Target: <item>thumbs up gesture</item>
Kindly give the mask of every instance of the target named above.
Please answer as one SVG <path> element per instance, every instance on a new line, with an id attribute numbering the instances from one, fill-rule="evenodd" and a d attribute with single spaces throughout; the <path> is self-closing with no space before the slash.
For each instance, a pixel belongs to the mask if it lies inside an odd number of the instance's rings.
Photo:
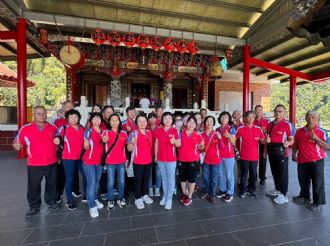
<path id="1" fill-rule="evenodd" d="M 230 135 L 228 131 L 226 130 L 224 134 L 225 137 L 228 138 L 230 137 Z"/>
<path id="2" fill-rule="evenodd" d="M 200 147 L 204 148 L 205 144 L 204 140 L 203 138 L 200 144 Z"/>
<path id="3" fill-rule="evenodd" d="M 172 145 L 175 144 L 175 140 L 176 141 L 173 135 L 172 137 L 171 135 L 170 142 Z"/>
<path id="4" fill-rule="evenodd" d="M 316 140 L 317 138 L 316 134 L 315 133 L 313 128 L 311 131 L 311 134 L 310 139 L 312 140 Z"/>
<path id="5" fill-rule="evenodd" d="M 266 139 L 267 143 L 270 143 L 271 141 L 271 139 L 269 135 L 267 135 Z"/>
<path id="6" fill-rule="evenodd" d="M 134 136 L 132 138 L 132 142 L 131 140 L 132 144 L 136 144 L 137 142 L 137 138 L 138 137 Z"/>
<path id="7" fill-rule="evenodd" d="M 22 148 L 22 144 L 20 143 L 19 139 L 16 139 L 13 144 L 13 148 L 18 151 Z"/>

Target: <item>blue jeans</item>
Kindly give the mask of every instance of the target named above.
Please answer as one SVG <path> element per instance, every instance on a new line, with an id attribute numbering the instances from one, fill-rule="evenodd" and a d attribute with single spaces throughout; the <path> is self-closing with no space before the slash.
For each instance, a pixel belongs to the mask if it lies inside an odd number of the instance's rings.
<path id="1" fill-rule="evenodd" d="M 158 165 L 160 171 L 161 179 L 165 200 L 165 202 L 171 202 L 172 200 L 173 193 L 175 188 L 176 168 L 176 162 L 160 162 L 159 160 Z"/>
<path id="2" fill-rule="evenodd" d="M 223 158 L 221 163 L 219 166 L 220 189 L 220 191 L 229 195 L 234 195 L 234 184 L 235 186 L 234 177 L 234 170 L 235 158 Z"/>
<path id="3" fill-rule="evenodd" d="M 88 207 L 91 208 L 96 207 L 96 205 L 95 201 L 97 198 L 98 190 L 99 186 L 99 182 L 102 174 L 103 166 L 99 165 L 89 165 L 83 164 L 83 168 L 85 175 L 87 184 L 86 191 L 86 195 Z"/>
<path id="4" fill-rule="evenodd" d="M 109 201 L 113 201 L 114 199 L 114 189 L 116 173 L 117 172 L 118 192 L 118 199 L 120 199 L 124 198 L 125 182 L 125 163 L 121 163 L 123 164 L 108 164 L 106 165 L 107 169 L 107 197 Z"/>
<path id="5" fill-rule="evenodd" d="M 203 185 L 204 183 L 203 191 L 207 193 L 212 196 L 215 196 L 218 182 L 219 172 L 219 164 L 210 164 L 204 163 L 202 167 L 203 173 Z"/>
<path id="6" fill-rule="evenodd" d="M 156 188 L 160 189 L 161 185 L 161 176 L 160 172 L 159 167 L 157 164 L 153 163 L 152 166 L 152 168 L 150 176 L 149 183 L 148 187 L 149 189 L 153 187 L 152 183 L 153 179 L 153 171 L 155 175 L 155 188 Z"/>
<path id="7" fill-rule="evenodd" d="M 82 176 L 83 180 L 83 186 L 84 196 L 86 193 L 86 180 L 82 166 L 82 162 L 79 158 L 79 160 L 63 160 L 63 164 L 65 175 L 65 189 L 67 200 L 68 203 L 72 203 L 73 201 L 72 193 L 75 180 L 74 173 L 76 168 L 78 168 Z"/>

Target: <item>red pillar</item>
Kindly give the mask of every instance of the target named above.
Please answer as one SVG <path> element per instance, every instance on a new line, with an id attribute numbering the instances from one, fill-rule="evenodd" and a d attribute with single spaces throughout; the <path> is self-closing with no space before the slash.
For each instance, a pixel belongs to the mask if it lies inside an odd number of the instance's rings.
<path id="1" fill-rule="evenodd" d="M 71 69 L 71 99 L 72 103 L 75 103 L 75 88 L 76 74 L 76 70 L 72 68 Z"/>
<path id="2" fill-rule="evenodd" d="M 290 78 L 290 112 L 289 117 L 290 121 L 293 125 L 295 128 L 296 122 L 296 86 L 297 78 L 291 75 Z"/>
<path id="3" fill-rule="evenodd" d="M 250 110 L 250 48 L 248 45 L 244 45 L 246 46 L 243 46 L 243 57 L 244 61 L 243 68 L 243 112 Z"/>
<path id="4" fill-rule="evenodd" d="M 17 81 L 18 79 L 17 87 L 18 105 L 17 103 L 18 121 L 18 130 L 27 122 L 27 83 L 26 78 L 27 80 L 26 61 L 26 46 L 27 42 L 26 37 L 26 27 L 27 23 L 25 19 L 21 18 L 17 24 L 17 40 L 16 38 L 17 46 Z M 22 149 L 18 154 L 18 158 L 20 159 L 24 158 L 24 152 Z"/>

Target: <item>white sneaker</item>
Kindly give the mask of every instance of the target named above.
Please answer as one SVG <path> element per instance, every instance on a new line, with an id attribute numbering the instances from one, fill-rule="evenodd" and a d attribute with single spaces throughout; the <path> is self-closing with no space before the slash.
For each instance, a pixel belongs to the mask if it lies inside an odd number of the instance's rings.
<path id="1" fill-rule="evenodd" d="M 282 193 L 276 190 L 269 190 L 266 194 L 267 196 L 271 196 L 275 197 L 279 195 L 280 194 Z"/>
<path id="2" fill-rule="evenodd" d="M 172 201 L 168 201 L 167 203 L 166 201 L 165 208 L 165 209 L 170 210 L 172 207 Z"/>
<path id="3" fill-rule="evenodd" d="M 95 218 L 99 216 L 99 211 L 98 213 L 97 207 L 94 207 L 89 209 L 90 215 L 92 218 Z"/>
<path id="4" fill-rule="evenodd" d="M 162 206 L 166 205 L 165 204 L 165 197 L 163 197 L 160 202 L 159 204 Z"/>
<path id="5" fill-rule="evenodd" d="M 288 199 L 286 195 L 285 197 L 281 192 L 277 197 L 273 199 L 273 202 L 277 204 L 281 204 L 288 203 Z"/>
<path id="6" fill-rule="evenodd" d="M 140 199 L 135 199 L 135 204 L 138 210 L 139 209 L 144 209 L 145 208 L 142 198 L 138 198 Z"/>
<path id="7" fill-rule="evenodd" d="M 148 195 L 144 195 L 142 198 L 143 202 L 145 202 L 147 204 L 152 204 L 153 202 L 153 201 Z"/>
<path id="8" fill-rule="evenodd" d="M 149 188 L 149 194 L 148 192 L 149 197 L 153 197 L 154 195 L 153 188 Z"/>
<path id="9" fill-rule="evenodd" d="M 160 195 L 160 189 L 159 188 L 155 188 L 155 192 L 154 196 L 157 197 L 161 196 Z"/>
<path id="10" fill-rule="evenodd" d="M 97 200 L 95 200 L 96 205 L 97 209 L 102 209 L 104 206 L 102 203 Z"/>

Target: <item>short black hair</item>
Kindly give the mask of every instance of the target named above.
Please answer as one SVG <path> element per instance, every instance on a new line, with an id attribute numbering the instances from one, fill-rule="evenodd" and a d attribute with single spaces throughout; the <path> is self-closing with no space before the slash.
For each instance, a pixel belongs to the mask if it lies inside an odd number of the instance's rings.
<path id="1" fill-rule="evenodd" d="M 94 112 L 92 113 L 91 113 L 89 118 L 89 122 L 92 123 L 93 118 L 98 117 L 100 118 L 101 122 L 102 122 L 103 117 L 101 113 L 99 112 Z"/>
<path id="2" fill-rule="evenodd" d="M 260 105 L 256 105 L 254 109 L 256 110 L 256 109 L 260 107 L 263 108 L 263 106 L 259 104 Z"/>
<path id="3" fill-rule="evenodd" d="M 243 116 L 245 118 L 246 118 L 251 114 L 255 115 L 256 114 L 252 111 L 246 111 Z"/>
<path id="4" fill-rule="evenodd" d="M 173 114 L 172 113 L 167 111 L 168 112 L 164 112 L 162 115 L 161 120 L 161 125 L 164 125 L 164 121 L 163 121 L 165 116 L 170 116 L 172 120 L 172 125 L 174 122 Z"/>
<path id="5" fill-rule="evenodd" d="M 279 107 L 283 107 L 286 112 L 286 107 L 284 105 L 280 104 L 279 104 L 275 106 L 274 110 Z"/>
<path id="6" fill-rule="evenodd" d="M 157 116 L 155 112 L 152 112 L 148 114 L 148 119 L 155 118 L 157 119 Z"/>
<path id="7" fill-rule="evenodd" d="M 208 116 L 204 119 L 204 125 L 206 125 L 206 121 L 210 118 L 214 119 L 213 120 L 213 127 L 216 123 L 215 117 L 214 117 L 210 115 Z"/>
<path id="8" fill-rule="evenodd" d="M 71 109 L 65 113 L 65 119 L 68 120 L 69 116 L 72 115 L 77 115 L 79 119 L 80 122 L 81 118 L 81 115 L 79 111 L 75 109 Z"/>
<path id="9" fill-rule="evenodd" d="M 231 127 L 233 124 L 232 117 L 230 113 L 228 111 L 224 111 L 222 112 L 221 112 L 218 118 L 218 122 L 221 126 L 221 117 L 225 115 L 227 115 L 229 119 L 228 123 Z"/>
<path id="10" fill-rule="evenodd" d="M 104 113 L 106 109 L 111 108 L 114 113 L 114 107 L 110 105 L 105 105 L 102 109 L 102 113 Z"/>
<path id="11" fill-rule="evenodd" d="M 193 120 L 195 123 L 197 127 L 197 122 L 195 118 L 192 116 L 190 116 L 187 120 L 188 123 L 190 120 Z"/>
<path id="12" fill-rule="evenodd" d="M 133 106 L 128 106 L 126 109 L 126 113 L 128 113 L 128 111 L 136 110 L 135 109 L 135 107 Z"/>
<path id="13" fill-rule="evenodd" d="M 96 107 L 98 107 L 102 113 L 102 108 L 99 104 L 95 104 L 92 106 L 91 113 L 93 113 L 93 109 Z"/>
<path id="14" fill-rule="evenodd" d="M 109 123 L 108 121 L 109 129 L 111 129 L 111 123 L 110 122 L 113 117 L 117 117 L 119 121 L 118 132 L 120 132 L 122 128 L 122 123 L 119 115 L 115 113 L 113 113 L 109 118 Z"/>
<path id="15" fill-rule="evenodd" d="M 138 119 L 142 117 L 146 119 L 147 120 L 148 120 L 146 115 L 144 114 L 140 114 L 136 117 L 135 122 L 136 126 L 137 125 Z"/>

